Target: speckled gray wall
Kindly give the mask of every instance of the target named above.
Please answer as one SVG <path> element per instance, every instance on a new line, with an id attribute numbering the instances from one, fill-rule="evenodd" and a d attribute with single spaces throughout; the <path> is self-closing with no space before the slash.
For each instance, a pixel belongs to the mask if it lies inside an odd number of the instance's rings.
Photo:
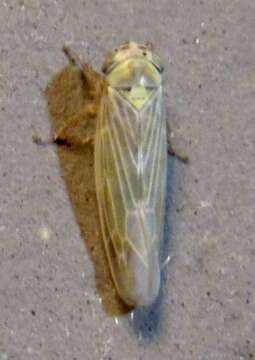
<path id="1" fill-rule="evenodd" d="M 255 37 L 255 2 L 251 0 L 182 0 L 138 1 L 111 0 L 102 1 L 32 0 L 1 0 L 0 5 L 0 211 L 0 360 L 46 359 L 83 360 L 153 360 L 246 360 L 255 358 L 255 238 L 255 147 Z M 171 246 L 174 256 L 166 271 L 160 307 L 160 330 L 148 339 L 143 337 L 143 312 L 135 313 L 134 325 L 126 318 L 112 319 L 103 310 L 95 287 L 94 269 L 79 231 L 59 168 L 58 156 L 54 147 L 39 148 L 30 140 L 34 130 L 49 134 L 50 125 L 43 91 L 50 77 L 67 63 L 61 51 L 62 44 L 67 43 L 99 69 L 106 51 L 129 39 L 142 42 L 151 40 L 165 65 L 165 84 L 167 109 L 174 133 L 174 144 L 190 154 L 190 165 L 185 165 L 172 161 L 171 192 L 168 219 L 171 224 Z"/>

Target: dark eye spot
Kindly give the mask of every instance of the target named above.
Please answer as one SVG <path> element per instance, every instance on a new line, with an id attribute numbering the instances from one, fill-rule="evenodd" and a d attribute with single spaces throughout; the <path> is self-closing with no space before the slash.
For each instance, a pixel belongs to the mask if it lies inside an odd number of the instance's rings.
<path id="1" fill-rule="evenodd" d="M 143 56 L 146 56 L 147 55 L 146 51 L 143 51 Z"/>

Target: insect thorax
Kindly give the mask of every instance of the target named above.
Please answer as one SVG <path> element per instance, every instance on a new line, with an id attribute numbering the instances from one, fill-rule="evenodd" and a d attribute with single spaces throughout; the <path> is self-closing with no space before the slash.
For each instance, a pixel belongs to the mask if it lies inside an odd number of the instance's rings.
<path id="1" fill-rule="evenodd" d="M 116 65 L 112 70 L 107 76 L 107 81 L 110 86 L 119 92 L 119 94 L 123 97 L 133 106 L 137 109 L 141 110 L 158 88 L 161 84 L 161 75 L 157 68 L 149 61 L 142 57 L 134 57 L 126 60 Z"/>

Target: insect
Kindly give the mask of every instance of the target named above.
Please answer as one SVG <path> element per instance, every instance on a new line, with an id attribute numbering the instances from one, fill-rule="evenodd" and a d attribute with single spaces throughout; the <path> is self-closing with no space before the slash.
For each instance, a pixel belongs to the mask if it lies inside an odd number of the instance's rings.
<path id="1" fill-rule="evenodd" d="M 107 254 L 114 282 L 120 295 L 128 304 L 138 306 L 150 305 L 155 299 L 158 293 L 160 285 L 160 264 L 159 251 L 163 236 L 167 159 L 167 149 L 166 124 L 162 115 L 162 93 L 161 76 L 163 69 L 158 57 L 154 56 L 147 48 L 131 42 L 120 47 L 107 58 L 103 67 L 108 87 L 107 96 L 102 98 L 100 114 L 97 125 L 95 148 L 95 167 L 96 187 L 101 226 Z"/>
<path id="2" fill-rule="evenodd" d="M 124 302 L 132 306 L 146 306 L 153 303 L 159 293 L 161 268 L 160 259 L 160 251 L 163 239 L 165 208 L 167 160 L 167 128 L 163 110 L 163 96 L 162 81 L 163 67 L 159 57 L 154 54 L 148 46 L 140 45 L 134 42 L 130 42 L 122 45 L 108 54 L 102 68 L 103 75 L 99 75 L 87 65 L 82 63 L 67 47 L 65 51 L 71 61 L 79 66 L 89 87 L 91 95 L 91 100 L 86 109 L 93 114 L 97 112 L 94 159 L 97 200 L 102 234 L 109 264 L 116 289 Z M 76 119 L 58 132 L 54 138 L 54 142 L 61 143 L 67 141 L 69 128 L 76 126 Z M 186 161 L 184 157 L 180 159 Z M 38 137 L 35 141 L 39 142 Z"/>

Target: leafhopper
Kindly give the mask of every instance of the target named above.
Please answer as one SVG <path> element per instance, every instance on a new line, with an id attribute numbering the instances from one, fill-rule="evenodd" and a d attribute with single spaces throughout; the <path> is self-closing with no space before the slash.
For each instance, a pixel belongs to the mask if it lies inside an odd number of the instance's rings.
<path id="1" fill-rule="evenodd" d="M 65 48 L 65 52 L 71 61 L 79 67 L 90 92 L 90 100 L 85 106 L 85 113 L 96 119 L 96 132 L 94 138 L 94 162 L 97 199 L 102 235 L 109 265 L 116 289 L 124 302 L 132 306 L 148 306 L 154 302 L 159 292 L 161 271 L 160 254 L 163 238 L 165 210 L 168 141 L 167 132 L 167 123 L 163 109 L 163 90 L 162 83 L 163 67 L 159 57 L 152 52 L 149 46 L 141 45 L 134 42 L 127 42 L 108 54 L 102 68 L 102 74 L 98 74 L 88 65 L 83 63 L 69 48 Z M 53 141 L 57 143 L 65 143 L 69 141 L 69 131 L 78 125 L 79 121 L 74 118 L 55 135 Z M 187 161 L 186 157 L 176 155 L 182 160 Z M 84 143 L 91 141 L 90 137 L 84 139 Z M 170 147 L 170 153 L 175 153 Z M 38 136 L 35 141 L 40 142 Z"/>

